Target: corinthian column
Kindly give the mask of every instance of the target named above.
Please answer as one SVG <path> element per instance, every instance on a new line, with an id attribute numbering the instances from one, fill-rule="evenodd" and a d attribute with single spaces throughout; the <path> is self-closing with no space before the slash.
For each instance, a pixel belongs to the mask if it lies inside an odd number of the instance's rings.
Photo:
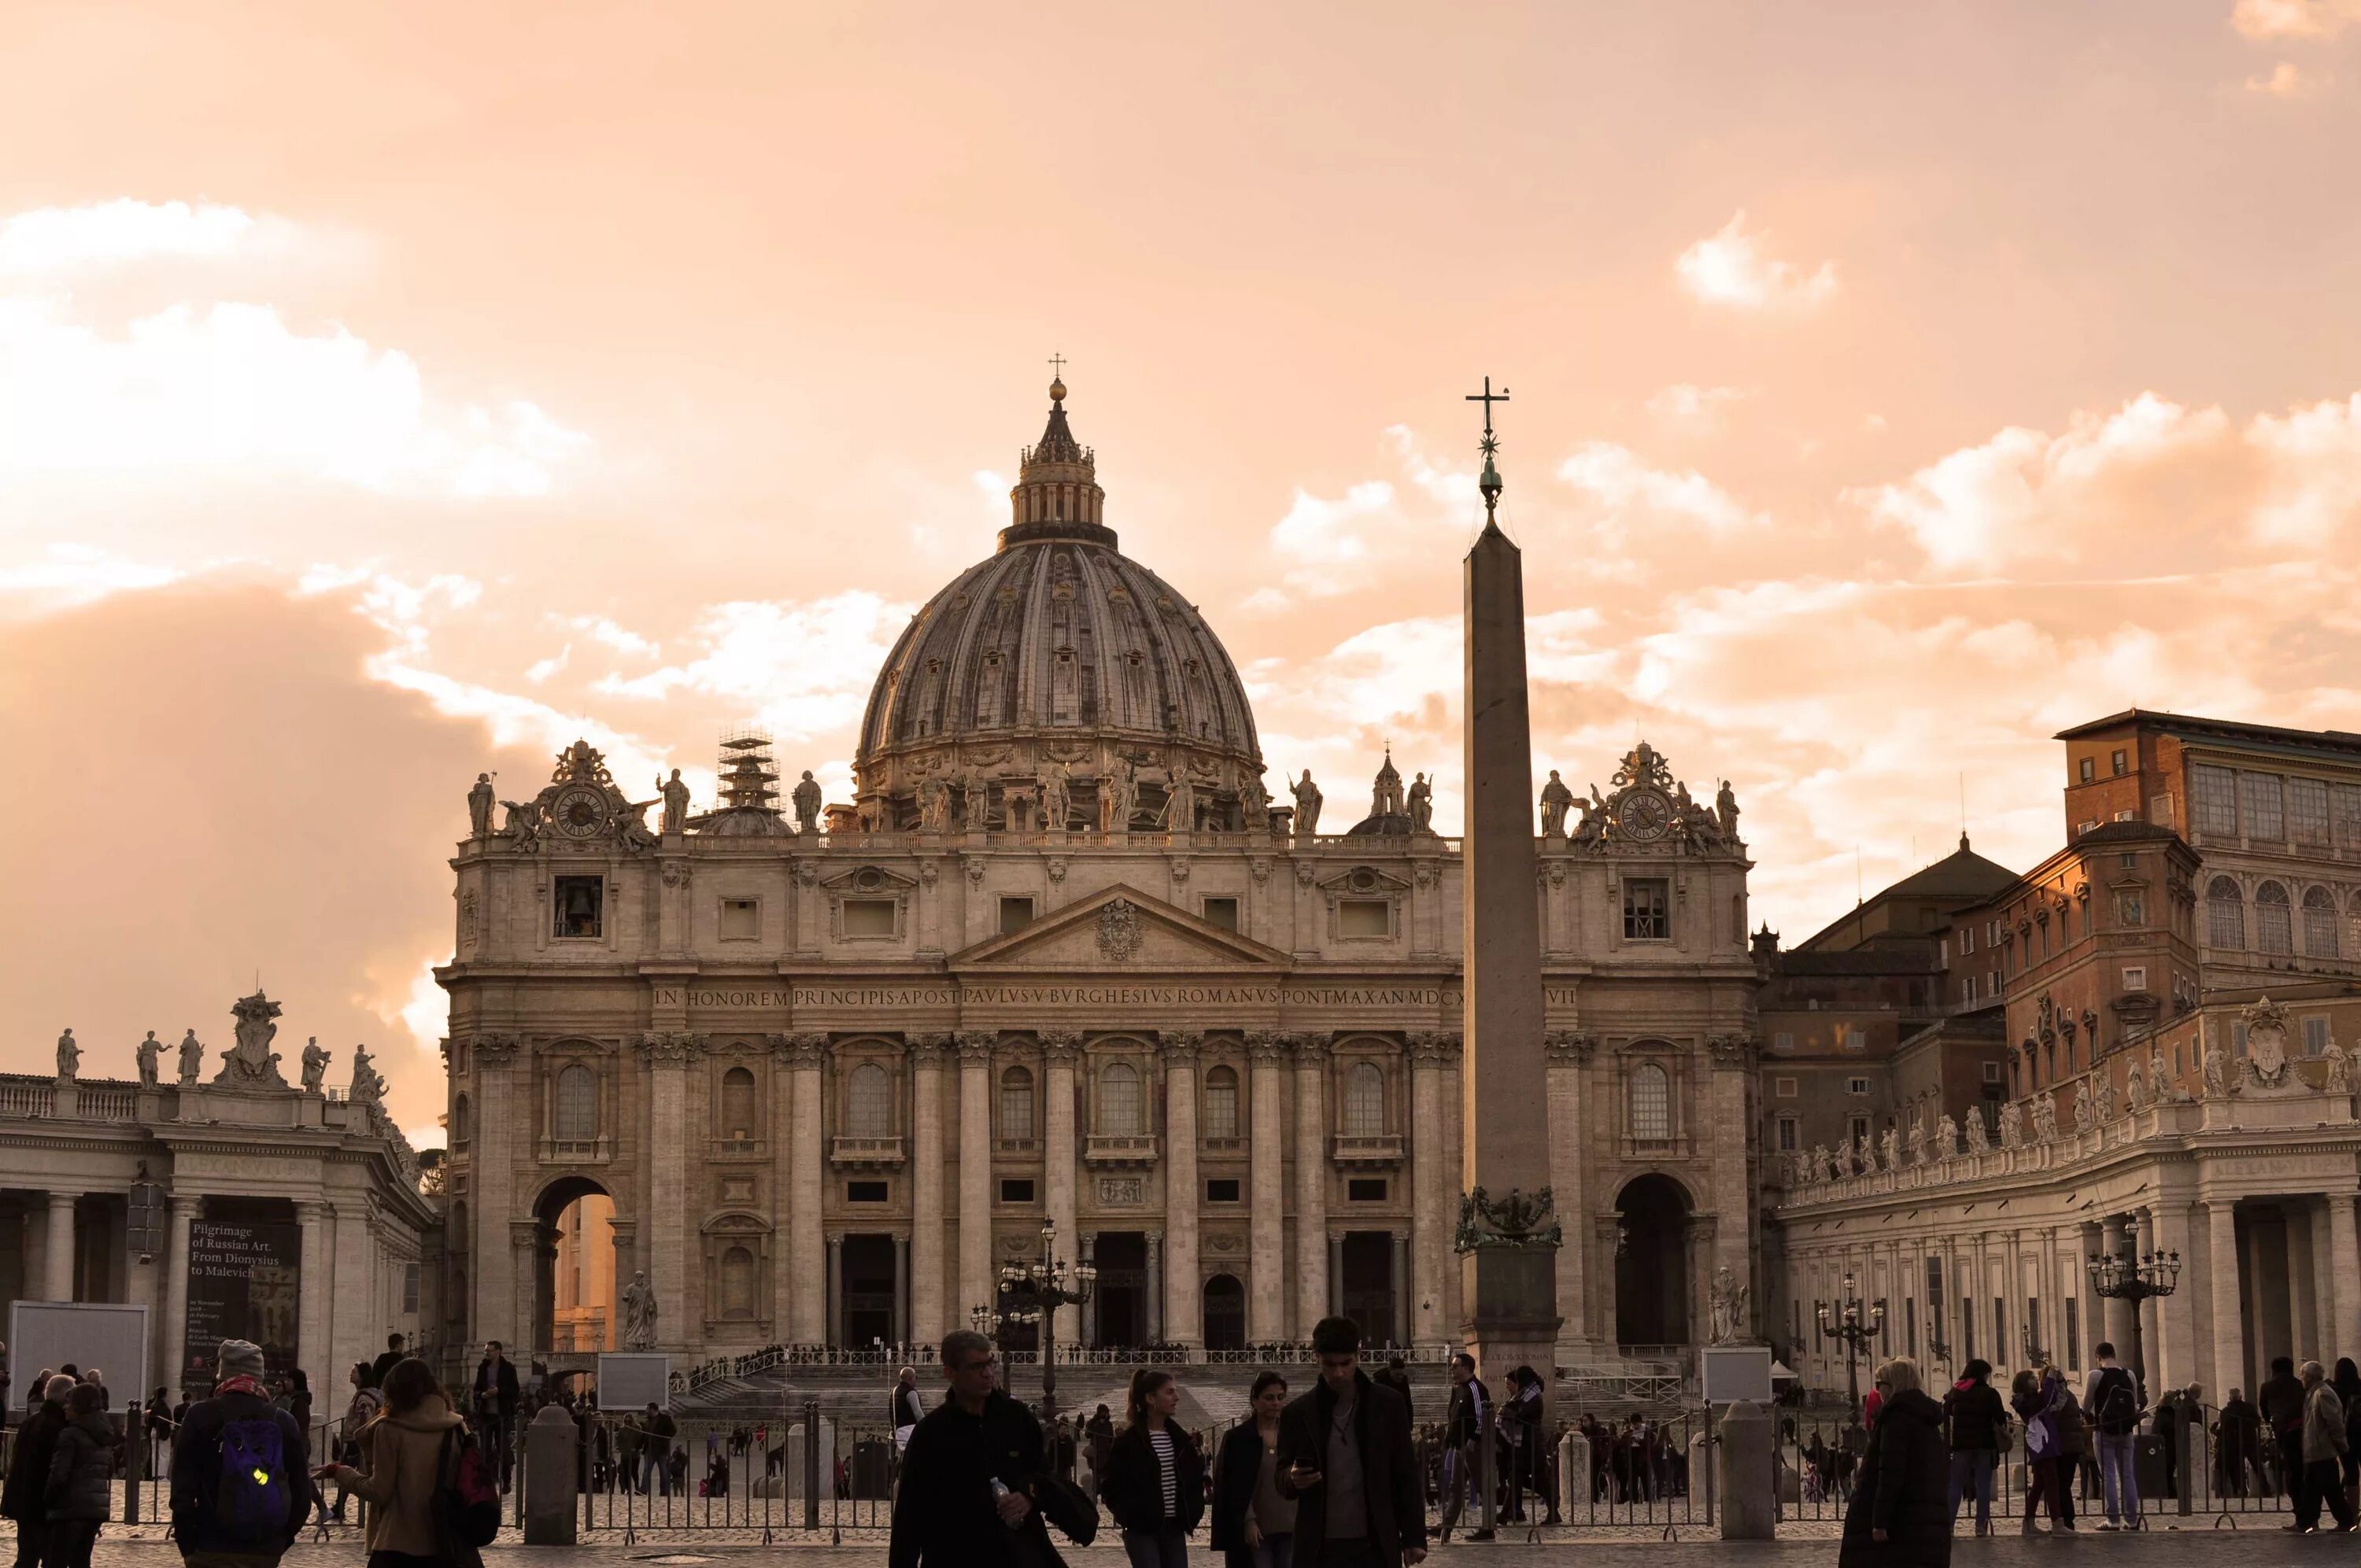
<path id="1" fill-rule="evenodd" d="M 1324 1033 L 1294 1036 L 1297 1059 L 1295 1158 L 1297 1183 L 1296 1217 L 1297 1303 L 1294 1339 L 1308 1340 L 1315 1324 L 1329 1311 L 1329 1254 L 1326 1211 L 1327 1117 L 1324 1104 L 1329 1038 Z"/>
<path id="2" fill-rule="evenodd" d="M 1197 1116 L 1195 1070 L 1202 1034 L 1167 1031 L 1162 1039 L 1165 1062 L 1165 1235 L 1166 1338 L 1191 1347 L 1202 1343 L 1202 1299 L 1198 1266 Z"/>
<path id="3" fill-rule="evenodd" d="M 1563 1351 L 1598 1337 L 1589 1320 L 1586 1292 L 1586 1260 L 1591 1235 L 1586 1214 L 1582 1160 L 1587 1145 L 1582 1122 L 1582 1076 L 1591 1050 L 1591 1039 L 1585 1034 L 1567 1032 L 1544 1036 L 1553 1207 L 1565 1239 L 1555 1254 L 1556 1303 L 1563 1321 L 1557 1335 L 1563 1360 L 1573 1361 Z"/>
<path id="4" fill-rule="evenodd" d="M 1430 1342 L 1443 1338 L 1444 1271 L 1450 1238 L 1450 1187 L 1456 1185 L 1444 1159 L 1444 1105 L 1443 1082 L 1446 1047 L 1457 1043 L 1432 1032 L 1411 1035 L 1411 1129 L 1413 1217 L 1408 1284 L 1411 1343 Z"/>
<path id="5" fill-rule="evenodd" d="M 1082 1254 L 1077 1215 L 1077 1138 L 1075 1124 L 1075 1070 L 1081 1036 L 1068 1029 L 1040 1031 L 1043 1056 L 1046 1213 L 1056 1231 L 1058 1245 L 1065 1258 L 1079 1262 Z M 1070 1304 L 1056 1309 L 1056 1342 L 1069 1346 L 1079 1343 L 1080 1308 Z"/>
<path id="6" fill-rule="evenodd" d="M 522 1344 L 523 1325 L 509 1321 L 513 1299 L 512 1253 L 499 1227 L 517 1209 L 517 1168 L 521 1155 L 530 1169 L 533 1148 L 543 1121 L 520 1081 L 530 1081 L 530 1057 L 519 1067 L 521 1040 L 514 1034 L 478 1034 L 467 1054 L 477 1079 L 472 1157 L 468 1275 L 474 1300 L 464 1305 L 472 1341 L 495 1338 Z M 611 1135 L 602 1119 L 599 1131 Z"/>
<path id="7" fill-rule="evenodd" d="M 911 1339 L 919 1343 L 936 1343 L 953 1325 L 946 1305 L 945 1160 L 941 1085 L 942 1054 L 950 1036 L 940 1034 L 922 1034 L 909 1036 L 909 1056 L 913 1075 L 913 1132 L 911 1156 L 913 1227 L 908 1250 Z"/>
<path id="8" fill-rule="evenodd" d="M 695 1201 L 687 1182 L 686 1152 L 691 1132 L 686 1121 L 686 1080 L 690 1068 L 705 1051 L 705 1036 L 683 1033 L 662 1033 L 641 1036 L 641 1051 L 649 1069 L 651 1127 L 649 1272 L 657 1300 L 659 1343 L 687 1347 L 700 1337 L 689 1333 L 684 1288 L 689 1267 L 689 1241 Z M 528 1244 L 516 1249 L 519 1342 L 531 1344 L 533 1310 L 522 1304 L 534 1300 L 537 1286 L 533 1255 Z"/>
<path id="9" fill-rule="evenodd" d="M 996 1305 L 996 1290 L 992 1255 L 991 1055 L 995 1037 L 991 1032 L 963 1033 L 958 1036 L 961 1088 L 960 1124 L 959 1298 L 952 1305 L 954 1317 L 963 1321 L 968 1310 L 977 1304 Z"/>
<path id="10" fill-rule="evenodd" d="M 1247 1036 L 1250 1069 L 1249 1225 L 1249 1340 L 1257 1343 L 1285 1339 L 1283 1142 L 1280 1066 L 1284 1056 L 1284 1037 L 1267 1031 Z"/>
<path id="11" fill-rule="evenodd" d="M 824 1033 L 806 1032 L 789 1036 L 788 1054 L 794 1130 L 788 1199 L 791 1245 L 803 1262 L 793 1280 L 789 1307 L 792 1343 L 819 1343 L 826 1338 L 824 1283 L 820 1269 L 824 1063 L 829 1036 Z M 659 1211 L 653 1223 L 666 1227 L 679 1224 L 681 1217 Z"/>
<path id="12" fill-rule="evenodd" d="M 2361 1356 L 2361 1248 L 2356 1247 L 2355 1193 L 2332 1192 L 2327 1199 L 2330 1231 L 2329 1255 L 2333 1276 L 2335 1317 L 2323 1335 L 2329 1341 L 2328 1349 L 2338 1356 Z"/>
<path id="13" fill-rule="evenodd" d="M 2207 1391 L 2216 1401 L 2225 1399 L 2230 1387 L 2252 1388 L 2246 1374 L 2243 1326 L 2244 1321 L 2236 1237 L 2235 1200 L 2217 1196 L 2206 1201 L 2209 1243 L 2206 1273 L 2211 1293 L 2213 1348 L 2212 1381 Z"/>

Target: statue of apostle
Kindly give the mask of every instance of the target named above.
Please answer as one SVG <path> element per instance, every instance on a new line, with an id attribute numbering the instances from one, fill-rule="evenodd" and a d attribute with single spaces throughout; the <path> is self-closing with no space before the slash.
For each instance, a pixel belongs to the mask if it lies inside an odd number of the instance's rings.
<path id="1" fill-rule="evenodd" d="M 495 790 L 489 773 L 479 773 L 478 779 L 468 793 L 467 798 L 472 837 L 478 839 L 488 838 L 491 831 L 491 816 L 496 802 Z"/>
<path id="2" fill-rule="evenodd" d="M 152 1089 L 158 1087 L 160 1074 L 160 1057 L 161 1046 L 151 1028 L 134 1050 L 141 1088 Z"/>
<path id="3" fill-rule="evenodd" d="M 790 796 L 796 818 L 799 832 L 809 833 L 817 830 L 822 802 L 822 793 L 810 770 L 804 770 Z"/>
<path id="4" fill-rule="evenodd" d="M 1407 807 L 1413 832 L 1430 832 L 1433 811 L 1432 788 L 1425 775 L 1422 773 L 1416 775 L 1408 791 Z"/>
<path id="5" fill-rule="evenodd" d="M 1563 782 L 1558 771 L 1552 770 L 1540 795 L 1542 833 L 1544 838 L 1557 839 L 1565 837 L 1567 815 L 1574 803 L 1574 795 Z"/>
<path id="6" fill-rule="evenodd" d="M 674 768 L 668 782 L 660 776 L 655 782 L 664 806 L 660 820 L 660 831 L 667 835 L 684 832 L 690 802 L 690 788 L 683 782 L 679 768 Z"/>
<path id="7" fill-rule="evenodd" d="M 1289 786 L 1296 804 L 1294 826 L 1297 838 L 1308 839 L 1315 836 L 1323 801 L 1323 795 L 1312 779 L 1310 770 L 1306 767 L 1301 780 Z"/>
<path id="8" fill-rule="evenodd" d="M 197 1083 L 203 1066 L 203 1048 L 192 1026 L 178 1046 L 179 1080 L 182 1086 L 192 1086 Z"/>

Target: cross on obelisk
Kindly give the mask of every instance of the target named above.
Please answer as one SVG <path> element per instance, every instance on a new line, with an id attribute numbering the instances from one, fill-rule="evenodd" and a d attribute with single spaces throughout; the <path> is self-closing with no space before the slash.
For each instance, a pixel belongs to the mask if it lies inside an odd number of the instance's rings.
<path id="1" fill-rule="evenodd" d="M 1465 1340 L 1496 1388 L 1519 1364 L 1551 1369 L 1561 1320 L 1556 1290 L 1558 1218 L 1551 1211 L 1551 1162 L 1537 878 L 1521 552 L 1499 529 L 1494 515 L 1501 490 L 1490 411 L 1509 392 L 1493 393 L 1488 376 L 1482 394 L 1468 395 L 1486 408 L 1480 486 L 1488 518 L 1465 563 L 1464 764 L 1466 786 L 1464 939 L 1463 1203 L 1460 1239 Z"/>

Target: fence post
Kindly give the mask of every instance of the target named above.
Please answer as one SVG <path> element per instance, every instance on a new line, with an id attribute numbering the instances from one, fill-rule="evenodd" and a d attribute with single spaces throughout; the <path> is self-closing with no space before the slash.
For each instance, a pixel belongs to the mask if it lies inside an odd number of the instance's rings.
<path id="1" fill-rule="evenodd" d="M 143 1430 L 144 1408 L 135 1402 L 126 1412 L 124 1447 L 126 1483 L 123 1520 L 126 1523 L 139 1523 L 141 1486 L 147 1436 Z"/>
<path id="2" fill-rule="evenodd" d="M 818 1444 L 820 1414 L 820 1403 L 816 1399 L 807 1399 L 804 1409 L 805 1529 L 816 1532 L 819 1527 L 819 1491 L 821 1470 Z"/>
<path id="3" fill-rule="evenodd" d="M 1479 1422 L 1477 1468 L 1480 1488 L 1479 1527 L 1470 1540 L 1488 1541 L 1495 1537 L 1497 1520 L 1496 1491 L 1497 1467 L 1495 1453 L 1496 1420 L 1492 1402 L 1488 1398 L 1484 1401 Z"/>
<path id="4" fill-rule="evenodd" d="M 2176 1462 L 2175 1488 L 2178 1515 L 2185 1517 L 2191 1514 L 2194 1477 L 2201 1473 L 2201 1456 L 2194 1452 L 2191 1442 L 2192 1431 L 2202 1431 L 2202 1423 L 2191 1424 L 2191 1401 L 2185 1398 L 2174 1404 L 2174 1451 Z"/>

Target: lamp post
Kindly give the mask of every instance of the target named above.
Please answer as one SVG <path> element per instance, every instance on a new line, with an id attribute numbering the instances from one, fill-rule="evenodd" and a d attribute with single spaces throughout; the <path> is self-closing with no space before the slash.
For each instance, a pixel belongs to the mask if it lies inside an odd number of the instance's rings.
<path id="1" fill-rule="evenodd" d="M 2031 1323 L 2027 1322 L 2021 1325 L 2023 1349 L 2026 1365 L 2037 1368 L 2048 1365 L 2049 1358 L 2049 1352 L 2037 1345 Z"/>
<path id="2" fill-rule="evenodd" d="M 1826 1302 L 1817 1308 L 1817 1323 L 1821 1334 L 1839 1338 L 1846 1345 L 1849 1403 L 1852 1420 L 1860 1420 L 1860 1399 L 1857 1376 L 1857 1359 L 1866 1344 L 1882 1332 L 1886 1308 L 1883 1298 L 1865 1303 L 1856 1296 L 1857 1277 L 1849 1270 L 1840 1280 L 1844 1298 L 1834 1315 Z"/>
<path id="3" fill-rule="evenodd" d="M 1043 1220 L 1040 1255 L 1033 1261 L 1004 1265 L 999 1275 L 999 1297 L 1004 1308 L 1000 1316 L 1008 1322 L 1031 1322 L 1038 1325 L 1038 1343 L 1042 1365 L 1041 1420 L 1047 1424 L 1056 1417 L 1055 1311 L 1062 1306 L 1088 1302 L 1095 1287 L 1096 1268 L 1090 1261 L 1070 1264 L 1055 1256 L 1055 1222 Z"/>
<path id="4" fill-rule="evenodd" d="M 2104 1298 L 2128 1300 L 2136 1305 L 2146 1299 L 2169 1296 L 2175 1292 L 2181 1266 L 2177 1251 L 2134 1254 L 2128 1247 L 2114 1257 L 2094 1253 L 2087 1257 L 2086 1269 L 2093 1293 Z"/>

